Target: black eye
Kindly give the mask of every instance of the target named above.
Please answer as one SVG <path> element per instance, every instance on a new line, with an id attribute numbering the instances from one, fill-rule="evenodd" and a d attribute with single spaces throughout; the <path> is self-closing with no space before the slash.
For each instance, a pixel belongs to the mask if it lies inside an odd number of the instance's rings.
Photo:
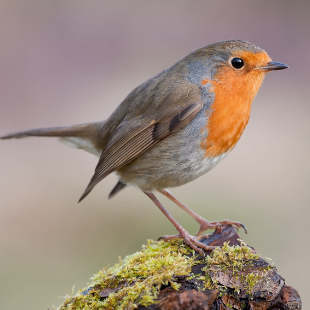
<path id="1" fill-rule="evenodd" d="M 236 69 L 241 69 L 244 65 L 244 61 L 240 58 L 234 57 L 236 58 L 232 58 L 231 61 L 232 66 Z"/>

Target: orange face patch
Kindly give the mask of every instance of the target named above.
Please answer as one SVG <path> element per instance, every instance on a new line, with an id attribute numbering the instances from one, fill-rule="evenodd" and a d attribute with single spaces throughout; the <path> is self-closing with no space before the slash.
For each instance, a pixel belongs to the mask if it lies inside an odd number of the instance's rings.
<path id="1" fill-rule="evenodd" d="M 210 81 L 213 87 L 215 98 L 211 107 L 212 111 L 206 126 L 208 133 L 207 138 L 201 142 L 201 146 L 206 152 L 206 157 L 215 157 L 232 149 L 239 139 L 248 122 L 250 114 L 251 104 L 261 85 L 265 74 L 254 68 L 259 66 L 264 65 L 271 60 L 265 52 L 257 53 L 256 54 L 243 51 L 235 56 L 243 59 L 246 65 L 243 70 L 235 70 L 228 65 L 221 67 L 216 74 L 214 80 Z"/>
<path id="2" fill-rule="evenodd" d="M 235 52 L 232 57 L 238 57 L 243 59 L 246 65 L 246 69 L 248 70 L 252 70 L 256 68 L 254 67 L 258 67 L 267 65 L 267 63 L 271 61 L 271 59 L 267 53 L 263 51 L 258 53 L 255 53 L 247 51 L 241 51 L 239 52 Z"/>

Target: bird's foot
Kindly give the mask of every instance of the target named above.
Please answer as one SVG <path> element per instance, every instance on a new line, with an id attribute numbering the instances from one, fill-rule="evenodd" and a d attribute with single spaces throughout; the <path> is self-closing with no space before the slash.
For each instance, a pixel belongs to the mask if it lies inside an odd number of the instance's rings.
<path id="1" fill-rule="evenodd" d="M 204 256 L 205 254 L 203 250 L 207 251 L 211 251 L 216 247 L 214 246 L 209 246 L 199 241 L 197 237 L 191 235 L 186 231 L 185 230 L 181 233 L 177 235 L 169 235 L 163 236 L 158 239 L 166 241 L 177 239 L 183 239 L 186 244 L 190 247 L 196 251 L 201 255 Z"/>
<path id="2" fill-rule="evenodd" d="M 203 219 L 199 220 L 200 226 L 200 228 L 196 236 L 199 238 L 201 238 L 203 232 L 209 229 L 215 229 L 216 232 L 219 233 L 222 231 L 225 226 L 231 226 L 237 229 L 243 229 L 245 233 L 247 233 L 247 229 L 246 229 L 245 225 L 239 222 L 236 222 L 228 220 L 221 221 L 215 222 L 210 222 L 205 219 L 201 218 Z"/>

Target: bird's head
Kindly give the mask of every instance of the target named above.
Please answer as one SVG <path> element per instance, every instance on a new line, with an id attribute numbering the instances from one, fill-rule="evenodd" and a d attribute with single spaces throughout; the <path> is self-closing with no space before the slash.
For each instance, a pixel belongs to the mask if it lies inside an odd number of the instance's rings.
<path id="1" fill-rule="evenodd" d="M 215 83 L 221 84 L 222 87 L 235 92 L 240 88 L 244 90 L 252 100 L 260 87 L 266 73 L 271 71 L 284 69 L 289 67 L 287 65 L 277 62 L 272 61 L 272 60 L 265 50 L 249 42 L 237 40 L 226 41 L 219 42 L 209 45 L 194 52 L 188 56 L 187 62 L 189 66 L 190 72 L 195 77 L 200 76 L 200 82 L 196 77 L 196 82 L 204 84 L 209 80 Z M 200 72 L 196 71 L 198 67 Z"/>

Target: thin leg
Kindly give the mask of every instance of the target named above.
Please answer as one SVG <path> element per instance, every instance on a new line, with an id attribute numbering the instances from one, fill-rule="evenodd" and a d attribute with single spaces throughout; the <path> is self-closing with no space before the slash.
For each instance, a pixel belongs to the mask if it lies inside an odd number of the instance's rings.
<path id="1" fill-rule="evenodd" d="M 194 237 L 189 234 L 169 213 L 163 206 L 153 193 L 148 192 L 144 192 L 155 204 L 169 220 L 174 226 L 179 233 L 179 235 L 175 236 L 166 237 L 162 238 L 166 240 L 177 238 L 183 238 L 186 244 L 187 244 L 196 251 L 203 255 L 203 251 L 200 249 L 204 249 L 208 251 L 214 249 L 214 247 L 210 246 L 208 246 L 200 242 Z"/>
<path id="2" fill-rule="evenodd" d="M 162 189 L 163 190 L 157 190 L 161 193 L 181 208 L 191 216 L 200 224 L 200 228 L 196 236 L 200 236 L 205 230 L 210 229 L 215 229 L 220 231 L 224 225 L 231 225 L 237 228 L 242 228 L 246 233 L 247 231 L 244 225 L 238 222 L 233 222 L 228 220 L 217 222 L 210 222 L 189 208 L 184 205 L 180 202 L 170 193 L 166 190 Z"/>

